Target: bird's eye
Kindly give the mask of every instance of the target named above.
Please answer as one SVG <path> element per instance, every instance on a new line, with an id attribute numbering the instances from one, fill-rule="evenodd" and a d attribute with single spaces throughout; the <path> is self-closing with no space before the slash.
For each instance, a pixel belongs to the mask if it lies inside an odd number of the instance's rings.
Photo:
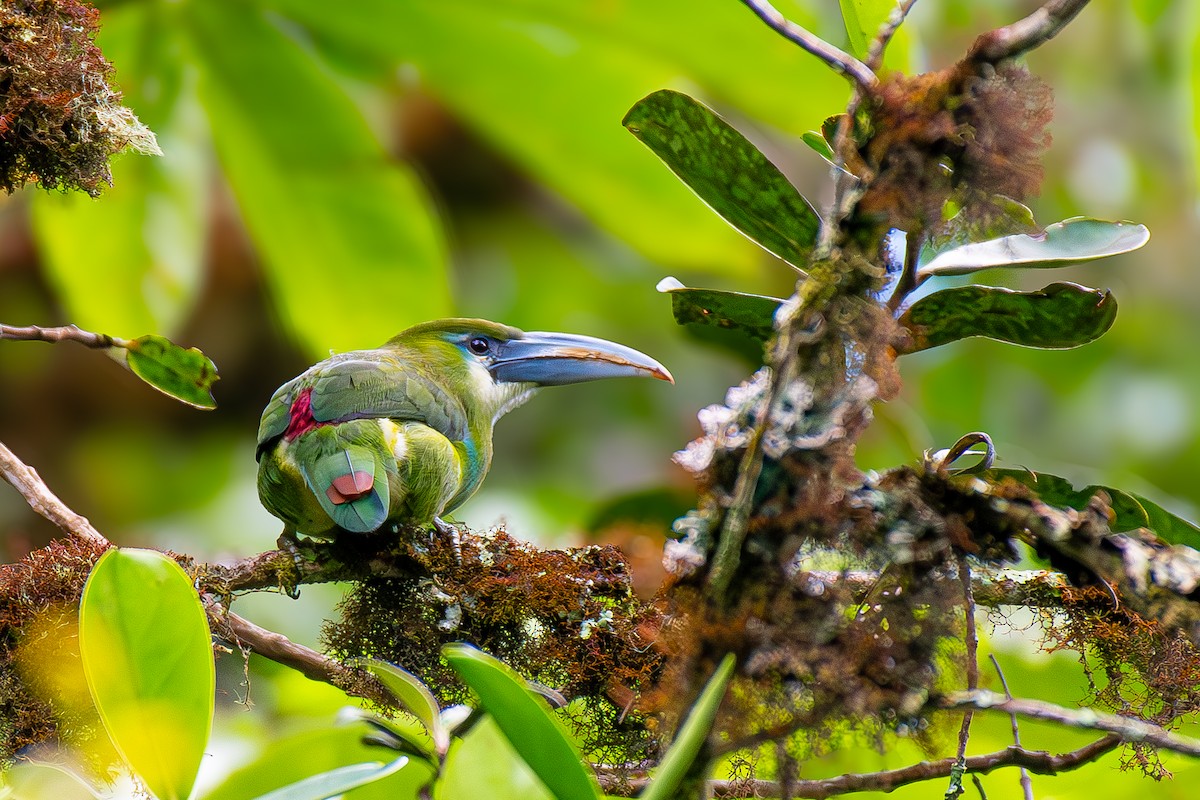
<path id="1" fill-rule="evenodd" d="M 490 340 L 484 337 L 474 337 L 468 341 L 468 347 L 473 354 L 480 355 L 485 355 L 490 349 L 491 344 Z"/>

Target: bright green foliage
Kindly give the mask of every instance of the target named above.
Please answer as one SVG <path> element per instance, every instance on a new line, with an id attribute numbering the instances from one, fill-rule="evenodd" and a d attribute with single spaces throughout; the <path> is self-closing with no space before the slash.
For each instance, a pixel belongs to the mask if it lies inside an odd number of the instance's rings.
<path id="1" fill-rule="evenodd" d="M 406 756 L 400 756 L 387 763 L 369 763 L 348 765 L 309 777 L 259 796 L 256 800 L 326 800 L 326 798 L 338 797 L 357 788 L 369 785 L 395 774 L 408 765 L 410 759 Z"/>
<path id="2" fill-rule="evenodd" d="M 183 800 L 189 796 L 207 744 L 213 713 L 215 674 L 207 617 L 189 577 L 175 562 L 157 551 L 113 548 L 96 563 L 84 589 L 80 607 L 79 646 L 90 693 L 111 740 L 131 768 L 159 800 Z"/>
<path id="3" fill-rule="evenodd" d="M 947 289 L 919 299 L 899 320 L 911 333 L 911 341 L 902 352 L 915 352 L 973 336 L 980 336 L 1029 347 L 1052 349 L 1072 348 L 1091 342 L 1107 331 L 1116 319 L 1117 302 L 1110 292 L 1091 289 L 1070 283 L 1056 283 L 1034 292 L 1019 292 L 998 287 L 970 286 Z"/>
<path id="4" fill-rule="evenodd" d="M 701 752 L 702 747 L 712 728 L 720 705 L 736 665 L 736 658 L 730 653 L 721 662 L 690 711 L 671 746 L 663 758 L 651 784 L 641 796 L 642 800 L 667 800 L 675 796 L 677 789 Z"/>
<path id="5" fill-rule="evenodd" d="M 739 132 L 705 106 L 684 94 L 668 90 L 660 90 L 649 95 L 633 106 L 621 123 L 645 144 L 685 183 L 720 216 L 760 246 L 799 269 L 806 265 L 821 220 L 805 199 L 767 157 Z"/>
<path id="6" fill-rule="evenodd" d="M 870 45 L 891 11 L 897 7 L 897 0 L 838 0 L 852 53 L 859 59 L 866 59 Z"/>
<path id="7" fill-rule="evenodd" d="M 1147 527 L 1166 543 L 1182 545 L 1200 549 L 1200 527 L 1166 510 L 1156 503 L 1142 496 L 1109 486 L 1089 485 L 1076 490 L 1068 480 L 1054 475 L 1023 469 L 994 468 L 979 474 L 990 482 L 998 482 L 1005 479 L 1014 480 L 1027 486 L 1038 494 L 1039 498 L 1047 504 L 1083 510 L 1097 493 L 1102 491 L 1108 495 L 1114 516 L 1110 526 L 1114 532 L 1125 532 Z"/>
<path id="8" fill-rule="evenodd" d="M 214 363 L 196 348 L 185 349 L 161 336 L 145 335 L 133 340 L 119 340 L 113 351 L 114 356 L 122 356 L 129 369 L 146 383 L 167 395 L 197 408 L 212 409 L 217 406 L 210 389 L 219 378 Z"/>
<path id="9" fill-rule="evenodd" d="M 522 758 L 492 717 L 486 717 L 456 742 L 450 751 L 444 770 L 435 787 L 434 797 L 438 800 L 479 800 L 482 787 L 486 787 L 487 800 L 560 800 L 561 796 L 554 794 Z"/>
<path id="10" fill-rule="evenodd" d="M 1127 222 L 1111 222 L 1081 217 L 1077 217 L 1047 226 L 1042 233 L 1012 235 L 986 241 L 967 244 L 938 254 L 918 269 L 918 277 L 923 279 L 937 275 L 962 275 L 989 268 L 1054 268 L 1131 252 L 1143 246 L 1149 240 L 1149 231 L 1145 226 Z"/>
<path id="11" fill-rule="evenodd" d="M 436 756 L 444 757 L 449 747 L 449 733 L 441 718 L 438 703 L 424 683 L 413 674 L 391 664 L 373 659 L 363 659 L 358 664 L 371 672 L 400 703 L 402 707 L 418 719 L 425 728 L 434 743 Z"/>
<path id="12" fill-rule="evenodd" d="M 443 649 L 445 658 L 462 679 L 478 696 L 482 708 L 489 713 L 510 744 L 558 800 L 591 800 L 601 795 L 592 772 L 584 765 L 582 755 L 558 720 L 551 715 L 544 702 L 526 686 L 522 678 L 496 659 L 468 645 L 454 644 Z"/>

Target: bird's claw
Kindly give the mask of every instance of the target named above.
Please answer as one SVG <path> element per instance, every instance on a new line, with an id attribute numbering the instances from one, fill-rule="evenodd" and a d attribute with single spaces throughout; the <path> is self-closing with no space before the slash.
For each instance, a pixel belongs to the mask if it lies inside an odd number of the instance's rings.
<path id="1" fill-rule="evenodd" d="M 294 600 L 300 597 L 300 583 L 299 578 L 302 573 L 302 568 L 305 559 L 300 549 L 300 543 L 293 532 L 287 530 L 277 538 L 277 548 L 291 556 L 295 579 L 288 587 L 281 586 L 289 598 Z"/>
<path id="2" fill-rule="evenodd" d="M 462 558 L 461 535 L 456 525 L 447 522 L 438 517 L 434 517 L 433 522 L 434 528 L 443 536 L 449 538 L 454 550 L 456 564 L 461 566 L 463 562 Z"/>

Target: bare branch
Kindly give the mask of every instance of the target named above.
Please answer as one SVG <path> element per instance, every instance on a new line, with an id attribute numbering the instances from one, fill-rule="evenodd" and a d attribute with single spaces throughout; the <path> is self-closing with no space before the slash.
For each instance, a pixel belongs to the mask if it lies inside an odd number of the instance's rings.
<path id="1" fill-rule="evenodd" d="M 866 791 L 889 792 L 905 785 L 948 777 L 957 762 L 955 757 L 929 762 L 923 762 L 898 769 L 869 773 L 847 774 L 833 778 L 797 781 L 787 787 L 790 797 L 818 800 L 844 794 Z M 1122 738 L 1111 733 L 1075 751 L 1059 754 L 1027 750 L 1013 746 L 993 753 L 969 757 L 965 760 L 966 770 L 972 774 L 985 774 L 1000 768 L 1020 766 L 1035 774 L 1052 775 L 1076 769 L 1099 758 L 1120 746 Z M 775 781 L 758 780 L 754 781 L 715 781 L 710 784 L 714 797 L 723 798 L 781 796 L 783 788 Z M 638 778 L 622 783 L 619 778 L 602 775 L 601 782 L 606 792 L 612 793 L 620 791 L 637 792 L 645 787 L 648 779 Z"/>
<path id="2" fill-rule="evenodd" d="M 19 492 L 32 509 L 69 535 L 83 539 L 102 547 L 110 546 L 108 540 L 92 526 L 87 519 L 68 508 L 48 487 L 33 468 L 26 465 L 7 447 L 0 443 L 0 475 Z"/>
<path id="3" fill-rule="evenodd" d="M 959 580 L 963 590 L 964 600 L 964 638 L 966 649 L 966 674 L 968 690 L 972 691 L 978 688 L 979 671 L 978 666 L 978 636 L 974 617 L 976 608 L 972 593 L 970 567 L 966 555 L 960 553 L 958 557 Z M 969 710 L 964 713 L 960 728 L 955 762 L 958 768 L 951 772 L 951 782 L 945 796 L 949 798 L 958 798 L 963 792 L 961 780 L 966 764 L 966 750 L 968 746 L 973 713 Z"/>
<path id="4" fill-rule="evenodd" d="M 766 0 L 741 0 L 751 10 L 771 28 L 824 62 L 837 72 L 846 75 L 859 89 L 870 90 L 878 84 L 878 77 L 868 66 L 853 56 L 830 44 L 788 19 Z"/>
<path id="5" fill-rule="evenodd" d="M 943 700 L 942 707 L 947 709 L 966 708 L 977 710 L 998 711 L 1052 722 L 1069 727 L 1104 731 L 1117 735 L 1122 741 L 1140 743 L 1191 756 L 1200 756 L 1200 740 L 1172 733 L 1156 725 L 1139 720 L 1099 711 L 1092 708 L 1070 709 L 1042 701 L 1023 699 L 1008 699 L 1003 695 L 988 691 L 977 690 L 950 694 Z"/>
<path id="6" fill-rule="evenodd" d="M 989 657 L 1001 683 L 1006 699 L 1012 700 L 1013 696 L 1011 692 L 1004 673 L 994 653 L 989 653 Z M 1021 766 L 1020 771 L 1020 782 L 1026 800 L 1034 800 L 1032 781 L 1028 770 Z M 1010 718 L 1012 733 L 1015 746 L 1020 747 L 1021 742 L 1018 719 L 1016 713 L 1011 713 Z"/>
<path id="7" fill-rule="evenodd" d="M 898 0 L 897 4 L 871 43 L 867 56 L 866 64 L 872 71 L 877 72 L 881 66 L 883 57 L 887 47 L 917 0 Z"/>
<path id="8" fill-rule="evenodd" d="M 1089 0 L 1050 0 L 1029 16 L 1007 26 L 993 30 L 980 36 L 973 45 L 967 57 L 970 61 L 992 63 L 1016 57 L 1045 43 L 1058 34 L 1087 4 Z"/>
<path id="9" fill-rule="evenodd" d="M 24 326 L 19 327 L 0 324 L 0 339 L 53 342 L 72 341 L 94 349 L 103 349 L 117 346 L 117 340 L 108 335 L 84 331 L 74 325 L 54 327 Z"/>

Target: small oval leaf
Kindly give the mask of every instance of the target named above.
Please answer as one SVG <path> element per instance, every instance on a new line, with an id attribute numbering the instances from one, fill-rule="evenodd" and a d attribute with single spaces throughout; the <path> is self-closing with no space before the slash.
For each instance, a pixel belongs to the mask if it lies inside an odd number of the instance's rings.
<path id="1" fill-rule="evenodd" d="M 215 674 L 207 617 L 191 580 L 175 561 L 156 551 L 133 549 L 111 549 L 96 562 L 85 586 L 80 605 L 79 643 L 82 662 L 91 696 L 112 742 L 133 771 L 160 800 L 184 800 L 191 792 L 207 743 L 213 715 Z"/>
<path id="2" fill-rule="evenodd" d="M 825 160 L 831 164 L 835 162 L 835 155 L 830 145 L 822 134 L 815 131 L 807 131 L 801 135 L 801 140 Z"/>
<path id="3" fill-rule="evenodd" d="M 423 724 L 433 740 L 438 754 L 444 756 L 449 748 L 449 734 L 442 722 L 438 703 L 430 691 L 419 678 L 403 669 L 389 663 L 375 659 L 355 659 L 351 663 L 366 669 L 376 676 L 384 686 L 397 700 L 400 704 Z"/>
<path id="4" fill-rule="evenodd" d="M 705 740 L 710 732 L 727 686 L 732 676 L 736 661 L 733 654 L 729 654 L 722 660 L 689 713 L 673 743 L 662 760 L 654 778 L 640 798 L 644 800 L 666 800 L 675 796 L 677 789 L 700 752 Z"/>
<path id="5" fill-rule="evenodd" d="M 688 326 L 692 325 L 711 326 L 727 331 L 735 331 L 765 342 L 774 332 L 774 315 L 784 300 L 767 296 L 722 290 L 686 287 L 674 278 L 666 278 L 658 284 L 658 291 L 671 295 L 673 316 L 678 324 Z"/>
<path id="6" fill-rule="evenodd" d="M 980 336 L 1023 346 L 1046 349 L 1065 349 L 1080 346 L 1096 339 L 1109 329 L 1115 320 L 1118 305 L 1111 293 L 1064 282 L 1052 284 L 1039 291 L 1021 292 L 997 287 L 965 286 L 940 291 L 920 299 L 900 317 L 900 322 L 910 333 L 910 340 L 898 351 L 902 354 L 913 353 L 969 337 Z"/>
<path id="7" fill-rule="evenodd" d="M 713 210 L 752 241 L 800 270 L 805 267 L 821 221 L 812 207 L 771 161 L 739 132 L 703 104 L 682 93 L 662 89 L 636 103 L 621 123 L 651 150 Z"/>
<path id="8" fill-rule="evenodd" d="M 119 341 L 118 346 L 127 350 L 125 361 L 130 370 L 150 386 L 178 400 L 201 409 L 213 409 L 217 406 L 210 389 L 219 378 L 216 367 L 211 360 L 196 348 L 185 349 L 163 337 L 155 335 L 146 335 L 130 341 Z"/>
<path id="9" fill-rule="evenodd" d="M 1036 234 L 1017 234 L 965 245 L 940 253 L 918 269 L 918 278 L 922 280 L 937 275 L 960 275 L 995 267 L 1026 268 L 1053 268 L 1130 252 L 1143 246 L 1149 240 L 1149 231 L 1145 226 L 1129 222 L 1114 222 L 1078 217 L 1048 225 L 1043 232 Z"/>
<path id="10" fill-rule="evenodd" d="M 598 800 L 601 795 L 594 776 L 584 764 L 582 755 L 557 719 L 553 717 L 542 700 L 527 688 L 523 679 L 500 661 L 467 644 L 450 644 L 443 648 L 443 656 L 460 677 L 477 695 L 483 708 L 488 712 L 516 751 L 558 800 Z"/>

